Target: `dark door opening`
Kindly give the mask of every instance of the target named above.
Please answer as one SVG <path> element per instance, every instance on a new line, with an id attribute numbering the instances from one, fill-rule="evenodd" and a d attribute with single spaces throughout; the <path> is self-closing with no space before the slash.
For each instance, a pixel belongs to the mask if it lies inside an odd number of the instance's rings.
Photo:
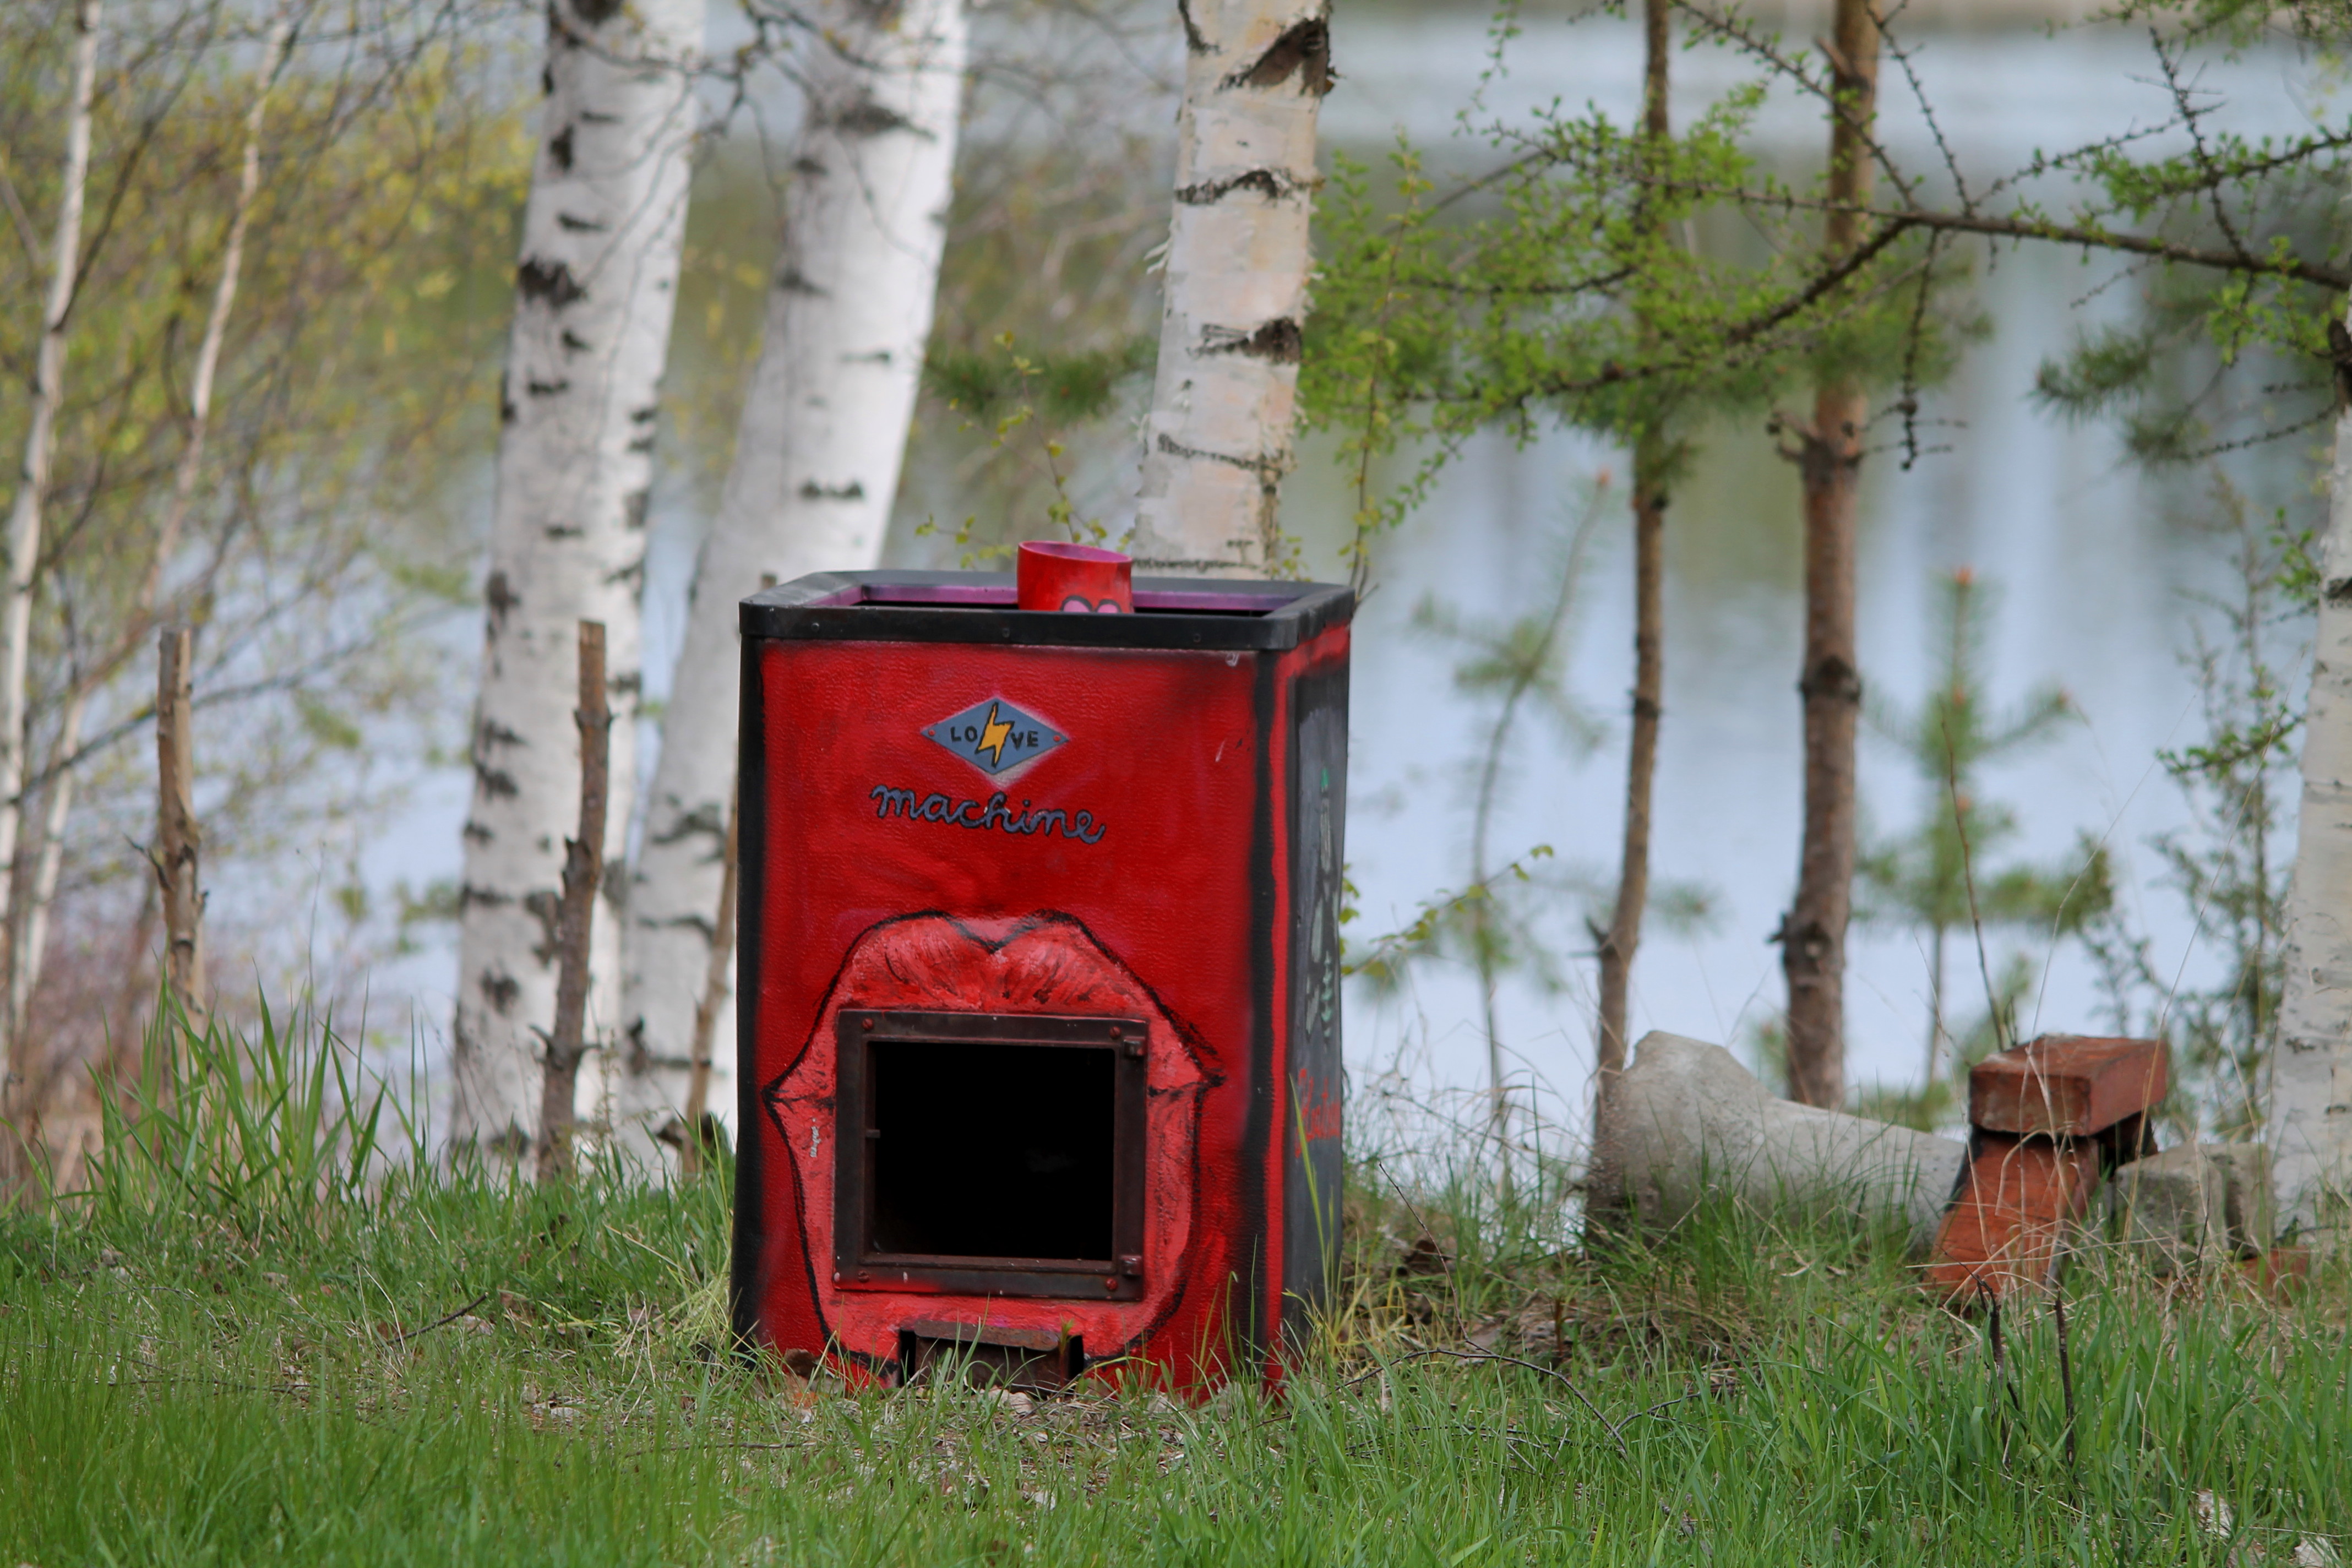
<path id="1" fill-rule="evenodd" d="M 1108 1049 L 919 1040 L 877 1040 L 868 1058 L 874 1118 L 871 1249 L 877 1253 L 1110 1261 L 1114 1255 L 1115 1053 Z"/>
<path id="2" fill-rule="evenodd" d="M 1007 1015 L 842 1012 L 839 1016 L 835 1238 L 843 1287 L 1123 1299 L 1140 1292 L 1146 1027 L 1140 1020 Z"/>

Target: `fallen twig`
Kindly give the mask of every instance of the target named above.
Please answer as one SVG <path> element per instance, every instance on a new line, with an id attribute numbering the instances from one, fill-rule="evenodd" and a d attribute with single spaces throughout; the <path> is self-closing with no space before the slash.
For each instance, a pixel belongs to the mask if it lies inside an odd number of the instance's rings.
<path id="1" fill-rule="evenodd" d="M 705 1451 L 730 1450 L 770 1451 L 795 1449 L 810 1446 L 801 1442 L 761 1442 L 728 1441 L 724 1442 L 661 1446 L 623 1452 L 616 1457 L 622 1458 L 635 1458 Z"/>
<path id="2" fill-rule="evenodd" d="M 489 1300 L 493 1292 L 486 1290 L 471 1301 L 429 1324 L 390 1336 L 387 1343 L 401 1343 L 456 1321 L 472 1312 Z"/>

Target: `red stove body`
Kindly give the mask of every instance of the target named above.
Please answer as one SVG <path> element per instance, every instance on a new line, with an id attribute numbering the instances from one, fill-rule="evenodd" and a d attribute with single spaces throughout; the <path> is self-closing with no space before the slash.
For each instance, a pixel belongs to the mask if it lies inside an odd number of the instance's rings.
<path id="1" fill-rule="evenodd" d="M 1137 578 L 1133 615 L 1020 612 L 1009 574 L 906 573 L 817 575 L 761 593 L 742 606 L 740 1108 L 733 1294 L 737 1331 L 750 1342 L 824 1356 L 856 1376 L 903 1380 L 944 1356 L 1017 1383 L 1055 1384 L 1091 1368 L 1193 1389 L 1235 1374 L 1278 1378 L 1282 1347 L 1322 1298 L 1338 1257 L 1340 1168 L 1339 930 L 1350 594 L 1325 585 Z"/>

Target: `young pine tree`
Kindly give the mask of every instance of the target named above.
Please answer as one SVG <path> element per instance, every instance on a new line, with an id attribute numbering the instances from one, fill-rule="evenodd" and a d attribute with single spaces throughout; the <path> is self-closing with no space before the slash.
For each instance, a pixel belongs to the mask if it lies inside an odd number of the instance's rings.
<path id="1" fill-rule="evenodd" d="M 1924 789 L 1926 810 L 1910 832 L 1867 847 L 1858 861 L 1864 922 L 1909 929 L 1923 937 L 1928 963 L 1929 1016 L 1920 1089 L 1916 1099 L 1892 1110 L 1897 1120 L 1933 1121 L 1949 1100 L 1949 1088 L 1939 1076 L 1948 1046 L 1970 1044 L 1959 1037 L 1988 1032 L 1990 1049 L 2014 1043 L 2014 1005 L 2021 990 L 2010 966 L 1997 978 L 1981 945 L 1988 933 L 2008 931 L 2034 942 L 2053 942 L 2078 931 L 2112 901 L 2105 853 L 2095 847 L 2049 866 L 1999 858 L 1999 851 L 2021 831 L 2014 810 L 1982 796 L 1980 768 L 2048 741 L 2075 712 L 2064 693 L 2054 686 L 2038 688 L 2007 711 L 1996 711 L 1984 696 L 1987 630 L 1993 596 L 1965 567 L 1941 581 L 1936 684 L 1917 708 L 1906 710 L 1881 703 L 1872 712 L 1873 726 L 1904 752 Z M 1962 965 L 1973 951 L 1988 1008 L 1982 1027 L 1957 1033 L 1952 1026 L 1954 941 L 1962 944 Z"/>

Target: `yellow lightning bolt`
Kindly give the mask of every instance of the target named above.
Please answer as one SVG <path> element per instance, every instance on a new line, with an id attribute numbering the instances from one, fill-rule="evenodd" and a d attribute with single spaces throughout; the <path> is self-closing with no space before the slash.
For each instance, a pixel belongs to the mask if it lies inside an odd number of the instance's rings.
<path id="1" fill-rule="evenodd" d="M 1011 735 L 1013 726 L 1008 721 L 1001 721 L 998 718 L 998 706 L 992 703 L 988 720 L 983 727 L 983 732 L 976 749 L 992 752 L 992 761 L 1001 766 L 1003 747 Z"/>

